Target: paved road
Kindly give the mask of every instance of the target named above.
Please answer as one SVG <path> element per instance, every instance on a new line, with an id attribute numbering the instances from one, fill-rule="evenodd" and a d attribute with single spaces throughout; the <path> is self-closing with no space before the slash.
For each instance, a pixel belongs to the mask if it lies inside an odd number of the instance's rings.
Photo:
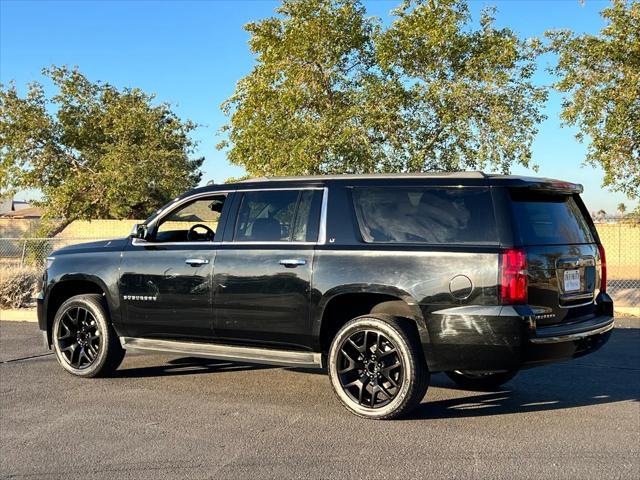
<path id="1" fill-rule="evenodd" d="M 412 419 L 392 422 L 376 422 L 359 419 L 345 412 L 335 399 L 325 375 L 278 368 L 256 367 L 162 355 L 128 355 L 116 378 L 85 380 L 66 375 L 39 345 L 35 324 L 0 321 L 0 478 L 217 478 L 428 478 L 622 478 L 640 479 L 640 320 L 621 321 L 608 345 L 596 354 L 570 362 L 522 372 L 499 393 L 459 391 L 444 375 L 435 375 L 426 398 Z"/>

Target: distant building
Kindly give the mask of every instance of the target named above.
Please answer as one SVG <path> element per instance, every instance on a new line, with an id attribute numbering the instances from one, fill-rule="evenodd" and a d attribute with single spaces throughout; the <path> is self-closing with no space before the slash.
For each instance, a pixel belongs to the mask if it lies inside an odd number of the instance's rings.
<path id="1" fill-rule="evenodd" d="M 42 216 L 42 212 L 40 208 L 32 206 L 32 205 L 25 201 L 16 200 L 12 198 L 5 197 L 0 199 L 0 217 L 5 218 L 30 218 L 28 219 L 39 218 Z"/>

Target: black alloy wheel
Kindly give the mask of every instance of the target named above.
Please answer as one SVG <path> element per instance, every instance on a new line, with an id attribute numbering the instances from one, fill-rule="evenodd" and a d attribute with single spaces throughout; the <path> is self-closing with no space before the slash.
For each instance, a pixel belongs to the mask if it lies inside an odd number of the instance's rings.
<path id="1" fill-rule="evenodd" d="M 76 376 L 87 377 L 107 376 L 116 370 L 123 360 L 125 352 L 115 331 L 110 321 L 107 302 L 103 295 L 95 294 L 82 294 L 70 298 L 64 302 L 56 312 L 51 331 L 51 339 L 56 356 L 61 366 L 68 372 Z"/>
<path id="2" fill-rule="evenodd" d="M 335 393 L 345 408 L 355 415 L 365 418 L 383 420 L 398 418 L 408 413 L 420 403 L 427 390 L 430 376 L 423 354 L 416 325 L 412 320 L 376 313 L 357 317 L 349 321 L 340 328 L 333 338 L 327 356 L 329 377 Z"/>
<path id="3" fill-rule="evenodd" d="M 365 407 L 372 408 L 381 408 L 390 403 L 398 394 L 402 386 L 404 365 L 397 348 L 392 341 L 379 331 L 369 330 L 357 331 L 346 338 L 340 347 L 338 359 L 338 373 L 341 385 L 344 390 L 352 400 Z"/>
<path id="4" fill-rule="evenodd" d="M 99 354 L 102 342 L 101 339 L 101 333 L 95 317 L 88 309 L 80 306 L 72 306 L 64 312 L 59 322 L 55 336 L 58 348 L 64 360 L 72 367 L 76 369 L 84 369 L 90 367 L 96 360 Z"/>

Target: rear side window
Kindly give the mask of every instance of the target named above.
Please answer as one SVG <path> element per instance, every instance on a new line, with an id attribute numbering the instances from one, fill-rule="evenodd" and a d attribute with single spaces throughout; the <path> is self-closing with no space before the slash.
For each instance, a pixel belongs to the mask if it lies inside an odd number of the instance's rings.
<path id="1" fill-rule="evenodd" d="M 513 190 L 511 194 L 513 218 L 523 245 L 543 245 L 566 244 L 595 243 L 588 220 L 584 216 L 575 197 L 568 195 L 555 195 L 524 191 L 520 192 Z"/>
<path id="2" fill-rule="evenodd" d="M 469 244 L 498 243 L 490 191 L 486 188 L 386 187 L 353 188 L 353 198 L 357 219 L 364 242 L 375 243 Z"/>

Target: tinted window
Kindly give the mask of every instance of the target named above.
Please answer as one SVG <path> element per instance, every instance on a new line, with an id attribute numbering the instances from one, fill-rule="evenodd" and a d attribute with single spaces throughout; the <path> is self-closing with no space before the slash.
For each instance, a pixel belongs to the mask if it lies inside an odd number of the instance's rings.
<path id="1" fill-rule="evenodd" d="M 309 229 L 314 191 L 308 190 L 299 191 L 289 190 L 273 191 L 247 192 L 243 196 L 237 219 L 234 237 L 234 241 L 306 241 L 309 234 Z"/>
<path id="2" fill-rule="evenodd" d="M 300 192 L 300 200 L 297 209 L 296 220 L 292 237 L 293 241 L 306 241 L 308 236 L 310 225 L 309 219 L 311 214 L 312 203 L 314 191 L 310 190 Z"/>
<path id="3" fill-rule="evenodd" d="M 381 187 L 379 188 L 355 188 L 353 194 L 355 209 L 363 239 L 367 242 L 444 244 L 457 243 L 496 243 L 495 223 L 490 192 L 485 188 L 428 188 Z"/>
<path id="4" fill-rule="evenodd" d="M 215 234 L 222 209 L 226 198 L 226 194 L 208 197 L 190 202 L 167 215 L 160 222 L 157 230 L 156 241 L 169 241 L 174 242 L 179 241 L 202 240 L 211 239 L 204 235 L 198 235 L 198 233 L 205 233 L 203 229 L 199 228 L 194 232 L 192 232 L 192 238 L 187 238 L 186 234 L 189 229 L 195 225 L 199 224 L 207 227 Z"/>
<path id="5" fill-rule="evenodd" d="M 584 217 L 574 197 L 565 195 L 552 195 L 536 193 L 511 191 L 513 216 L 522 242 L 526 245 L 569 244 L 578 243 L 594 243 L 588 222 Z"/>

